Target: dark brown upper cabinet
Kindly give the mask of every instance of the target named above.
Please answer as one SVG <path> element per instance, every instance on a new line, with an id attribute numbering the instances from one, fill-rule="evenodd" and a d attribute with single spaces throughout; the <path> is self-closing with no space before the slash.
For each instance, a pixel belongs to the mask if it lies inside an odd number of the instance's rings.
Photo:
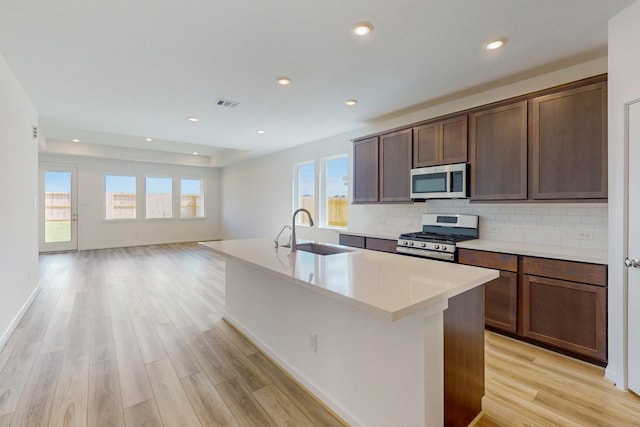
<path id="1" fill-rule="evenodd" d="M 353 202 L 362 204 L 382 202 L 411 202 L 409 183 L 412 158 L 412 132 L 410 128 L 401 131 L 354 141 L 354 159 Z"/>
<path id="2" fill-rule="evenodd" d="M 607 78 L 604 74 L 586 79 L 451 114 L 354 141 L 354 203 L 410 202 L 409 173 L 411 168 L 466 162 L 471 164 L 470 181 L 471 201 L 531 201 L 602 200 L 607 198 Z"/>
<path id="3" fill-rule="evenodd" d="M 531 147 L 532 151 L 532 199 L 594 199 L 607 197 L 607 92 L 606 81 L 534 98 L 532 102 Z"/>
<path id="4" fill-rule="evenodd" d="M 470 114 L 469 135 L 469 160 L 471 164 L 471 200 L 521 200 L 527 198 L 527 100 L 480 111 Z"/>
<path id="5" fill-rule="evenodd" d="M 376 136 L 362 140 L 355 141 L 353 147 L 354 168 L 353 169 L 353 203 L 371 203 L 378 202 L 379 192 L 379 150 L 378 137 Z"/>
<path id="6" fill-rule="evenodd" d="M 467 151 L 467 137 L 468 133 L 467 124 L 469 122 L 466 115 L 436 122 L 413 128 L 413 168 L 446 164 L 467 162 L 468 158 Z"/>
<path id="7" fill-rule="evenodd" d="M 380 189 L 379 202 L 410 202 L 410 171 L 412 164 L 412 129 L 406 129 L 400 131 L 387 134 L 380 136 Z"/>

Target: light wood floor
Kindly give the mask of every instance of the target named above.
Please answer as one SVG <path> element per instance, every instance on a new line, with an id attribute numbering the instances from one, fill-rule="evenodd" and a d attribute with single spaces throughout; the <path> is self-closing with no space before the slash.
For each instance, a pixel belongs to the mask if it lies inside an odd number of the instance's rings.
<path id="1" fill-rule="evenodd" d="M 0 426 L 200 426 L 338 426 L 342 424 L 222 320 L 224 301 L 224 264 L 209 250 L 193 244 L 182 244 L 45 255 L 40 257 L 40 293 L 0 355 Z"/>
<path id="2" fill-rule="evenodd" d="M 485 332 L 485 398 L 483 402 L 484 416 L 476 425 L 477 427 L 498 426 L 640 426 L 640 397 L 632 393 L 623 392 L 604 380 L 604 368 L 583 362 L 490 332 Z"/>
<path id="3" fill-rule="evenodd" d="M 0 354 L 0 427 L 29 426 L 331 426 L 342 424 L 221 319 L 224 302 L 224 264 L 209 251 L 194 244 L 182 244 L 46 255 L 40 259 L 40 293 Z M 640 397 L 619 391 L 602 379 L 604 370 L 487 332 L 485 415 L 477 426 L 640 425 Z"/>

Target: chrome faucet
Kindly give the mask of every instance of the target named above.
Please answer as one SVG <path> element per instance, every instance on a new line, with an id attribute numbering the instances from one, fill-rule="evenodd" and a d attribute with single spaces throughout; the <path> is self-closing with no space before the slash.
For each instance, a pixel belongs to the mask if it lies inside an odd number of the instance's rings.
<path id="1" fill-rule="evenodd" d="M 295 229 L 296 225 L 295 219 L 297 214 L 302 211 L 306 213 L 309 219 L 310 225 L 311 226 L 315 225 L 311 215 L 311 214 L 307 209 L 301 208 L 296 210 L 293 214 L 292 219 L 292 225 L 291 246 L 291 250 L 292 252 L 296 251 L 296 231 L 295 233 L 296 227 Z"/>

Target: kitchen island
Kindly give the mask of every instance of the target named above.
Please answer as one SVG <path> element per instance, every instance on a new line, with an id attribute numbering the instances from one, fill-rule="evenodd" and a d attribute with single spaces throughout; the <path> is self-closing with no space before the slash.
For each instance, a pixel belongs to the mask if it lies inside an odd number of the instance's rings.
<path id="1" fill-rule="evenodd" d="M 226 319 L 349 424 L 356 426 L 442 426 L 446 417 L 447 425 L 465 425 L 480 412 L 480 399 L 484 393 L 482 284 L 498 277 L 498 271 L 365 250 L 345 248 L 348 252 L 326 255 L 274 247 L 274 242 L 265 238 L 201 243 L 226 258 L 225 283 Z M 469 403 L 469 394 L 472 390 L 475 402 Z"/>

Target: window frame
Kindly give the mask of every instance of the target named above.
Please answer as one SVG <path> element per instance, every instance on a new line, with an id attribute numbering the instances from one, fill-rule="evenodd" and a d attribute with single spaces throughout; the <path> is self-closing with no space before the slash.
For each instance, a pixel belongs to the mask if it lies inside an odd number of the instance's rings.
<path id="1" fill-rule="evenodd" d="M 205 219 L 207 218 L 206 199 L 206 179 L 203 177 L 195 177 L 181 176 L 179 179 L 177 184 L 179 188 L 178 200 L 178 204 L 179 214 L 177 217 L 181 220 L 194 220 Z M 200 181 L 200 187 L 201 195 L 200 193 L 202 208 L 202 216 L 182 217 L 182 180 L 194 180 Z"/>
<path id="2" fill-rule="evenodd" d="M 135 222 L 140 219 L 139 210 L 139 183 L 138 176 L 134 175 L 119 173 L 104 173 L 103 178 L 103 211 L 102 220 L 106 222 Z M 135 192 L 134 195 L 135 207 L 134 212 L 135 216 L 132 218 L 107 218 L 107 202 L 106 198 L 107 192 L 107 177 L 126 177 L 134 179 L 134 188 Z"/>
<path id="3" fill-rule="evenodd" d="M 176 209 L 175 205 L 176 203 L 174 195 L 175 195 L 175 180 L 173 176 L 159 175 L 145 175 L 144 178 L 144 221 L 167 221 L 176 219 L 176 214 L 175 216 Z M 149 209 L 147 197 L 147 180 L 151 178 L 152 179 L 169 179 L 171 182 L 171 217 L 148 217 L 148 211 Z"/>
<path id="4" fill-rule="evenodd" d="M 314 199 L 312 217 L 316 216 L 318 203 L 317 197 L 318 191 L 316 160 L 305 160 L 307 161 L 296 162 L 293 164 L 292 179 L 292 208 L 291 212 L 292 214 L 300 207 L 298 203 L 300 199 L 300 192 L 299 173 L 301 168 L 308 165 L 313 165 L 314 170 L 313 171 L 314 193 L 313 195 Z M 312 227 L 309 224 L 298 222 L 301 215 L 296 218 L 295 226 Z M 318 225 L 317 218 L 313 218 L 314 222 L 314 227 Z"/>
<path id="5" fill-rule="evenodd" d="M 327 198 L 328 194 L 327 182 L 328 174 L 327 170 L 329 161 L 344 158 L 347 162 L 346 180 L 347 178 L 345 199 L 346 197 L 347 205 L 349 207 L 349 193 L 350 189 L 349 182 L 349 153 L 342 153 L 340 154 L 324 157 L 320 159 L 321 167 L 318 178 L 320 190 L 320 196 L 318 202 L 318 206 L 320 225 L 321 228 L 340 230 L 344 230 L 348 229 L 348 215 L 347 218 L 347 225 L 341 226 L 330 225 L 328 222 L 328 211 Z"/>

